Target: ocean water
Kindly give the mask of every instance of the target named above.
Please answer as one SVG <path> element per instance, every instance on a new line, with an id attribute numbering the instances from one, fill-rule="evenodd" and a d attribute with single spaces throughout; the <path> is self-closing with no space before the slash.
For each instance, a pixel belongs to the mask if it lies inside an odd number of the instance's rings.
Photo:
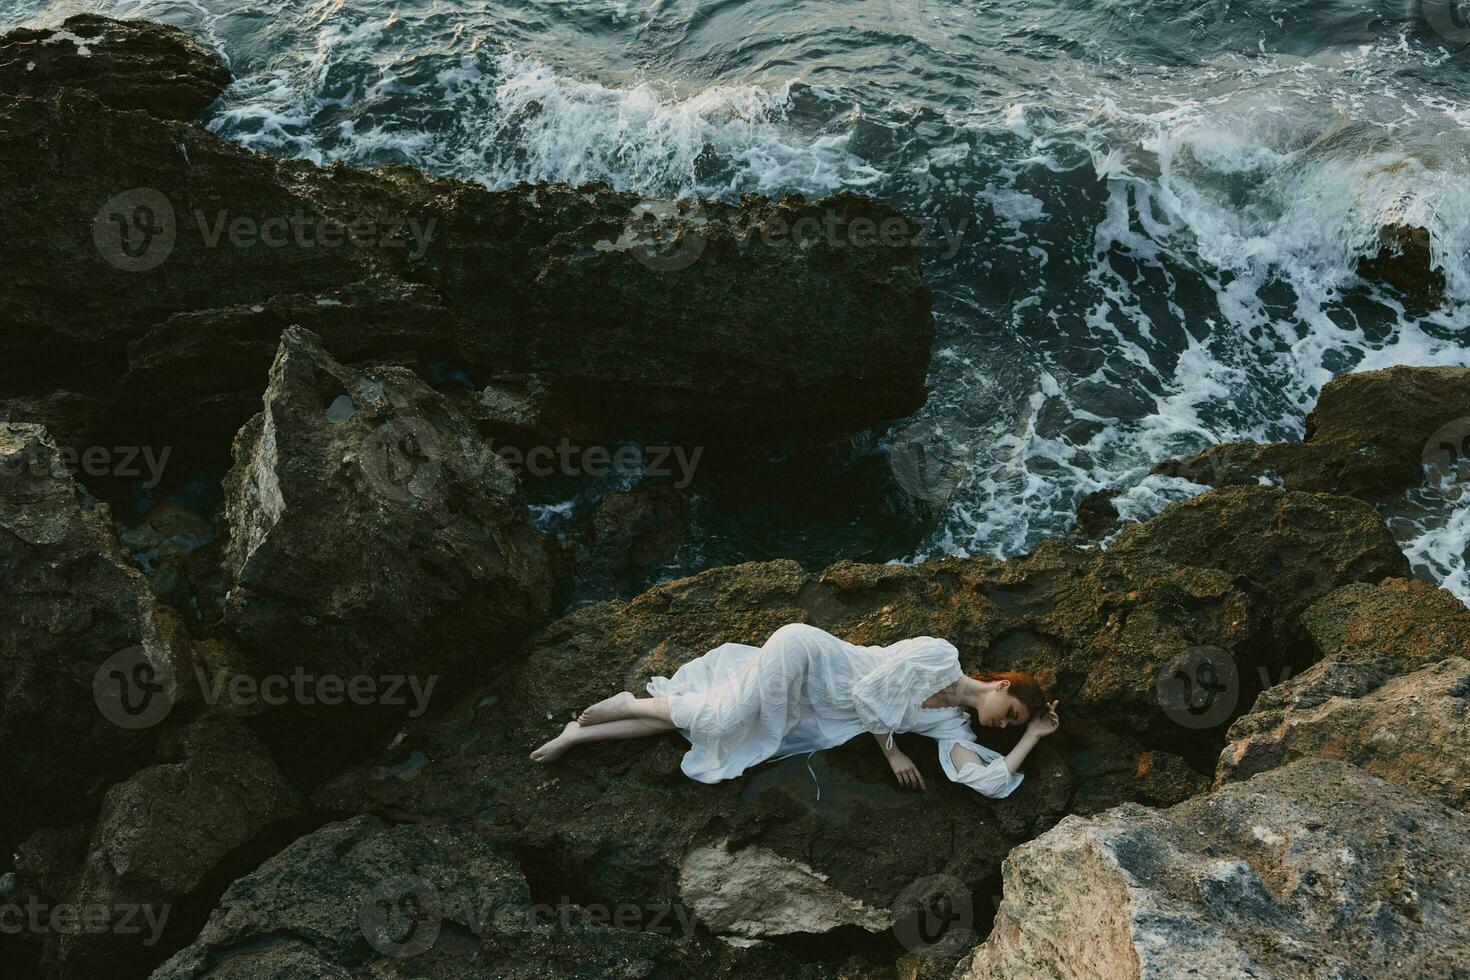
<path id="1" fill-rule="evenodd" d="M 857 544 L 864 511 L 798 514 L 773 542 L 713 516 L 689 565 L 782 553 L 912 560 L 939 553 L 1016 555 L 1070 528 L 1078 499 L 1099 487 L 1137 485 L 1155 462 L 1224 441 L 1297 439 L 1320 386 L 1337 373 L 1402 364 L 1470 364 L 1470 23 L 1451 0 L 1205 0 L 521 0 L 516 3 L 238 0 L 19 1 L 0 14 L 0 26 L 52 23 L 78 10 L 160 19 L 189 29 L 225 54 L 238 80 L 208 114 L 215 132 L 263 152 L 369 166 L 403 163 L 500 187 L 524 180 L 602 181 L 647 195 L 725 197 L 746 193 L 862 191 L 933 221 L 926 261 L 938 326 L 927 407 L 855 450 L 935 508 L 920 532 Z M 1470 466 L 1457 465 L 1388 510 L 1418 573 L 1469 600 L 1470 494 L 1461 493 Z M 1453 302 L 1420 316 L 1354 273 L 1384 223 L 1429 226 Z M 1137 519 L 1201 487 L 1152 477 L 1121 503 Z"/>

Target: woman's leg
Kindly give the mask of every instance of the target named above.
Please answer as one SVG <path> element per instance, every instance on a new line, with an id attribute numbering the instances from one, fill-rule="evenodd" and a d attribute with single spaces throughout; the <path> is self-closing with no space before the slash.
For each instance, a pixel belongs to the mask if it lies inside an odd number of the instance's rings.
<path id="1" fill-rule="evenodd" d="M 641 719 L 667 723 L 672 723 L 667 697 L 637 698 L 629 692 L 624 691 L 603 700 L 586 709 L 577 720 L 584 729 L 626 719 Z"/>
<path id="2" fill-rule="evenodd" d="M 549 762 L 559 758 L 577 744 L 607 740 L 620 740 L 644 737 L 674 730 L 673 722 L 644 718 L 618 720 L 584 728 L 577 722 L 568 722 L 561 734 L 532 752 L 531 757 L 534 761 Z"/>

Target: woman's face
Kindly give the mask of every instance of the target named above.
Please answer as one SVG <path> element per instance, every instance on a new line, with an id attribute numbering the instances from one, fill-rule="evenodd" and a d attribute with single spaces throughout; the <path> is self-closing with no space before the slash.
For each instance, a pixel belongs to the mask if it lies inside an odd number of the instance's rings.
<path id="1" fill-rule="evenodd" d="M 1025 705 L 1007 691 L 1008 681 L 1001 681 L 984 696 L 976 710 L 978 721 L 982 726 L 1004 728 L 1016 725 L 1023 725 L 1029 720 L 1029 712 Z"/>

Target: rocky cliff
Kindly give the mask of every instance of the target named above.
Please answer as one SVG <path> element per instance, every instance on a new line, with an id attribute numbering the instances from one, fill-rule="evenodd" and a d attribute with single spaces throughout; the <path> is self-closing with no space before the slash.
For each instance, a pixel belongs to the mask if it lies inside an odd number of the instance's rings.
<path id="1" fill-rule="evenodd" d="M 8 975 L 90 979 L 777 977 L 799 978 L 1465 976 L 1469 941 L 1470 612 L 1449 593 L 1410 578 L 1410 566 L 1375 505 L 1423 479 L 1424 447 L 1470 413 L 1464 372 L 1408 368 L 1338 379 L 1326 387 L 1302 445 L 1228 448 L 1170 468 L 1218 487 L 1113 534 L 1105 548 L 1050 541 L 1016 559 L 956 558 L 910 566 L 840 562 L 818 570 L 781 560 L 712 568 L 623 599 L 564 608 L 568 556 L 536 528 L 515 475 L 484 436 L 492 424 L 569 431 L 617 417 L 718 429 L 736 421 L 842 429 L 909 411 L 921 400 L 931 327 L 915 249 L 896 240 L 864 251 L 747 232 L 802 216 L 907 220 L 859 198 L 688 206 L 642 202 L 603 188 L 526 187 L 496 192 L 400 170 L 371 173 L 267 159 L 224 143 L 188 120 L 228 79 L 214 58 L 172 29 L 87 17 L 0 38 L 0 120 L 5 202 L 33 222 L 1 291 L 8 324 L 0 433 L 0 775 L 11 794 L 0 820 L 0 910 L 23 927 L 0 932 Z M 930 743 L 901 736 L 929 786 L 903 792 L 864 740 L 708 787 L 682 777 L 678 735 L 585 747 L 546 767 L 527 754 L 588 704 L 731 641 L 757 643 L 790 622 L 812 623 L 863 644 L 930 633 L 955 642 L 965 668 L 1033 671 L 1063 700 L 1063 729 L 1032 754 L 1018 792 L 993 802 L 945 781 Z M 106 431 L 153 432 L 225 458 L 216 534 L 182 506 L 128 530 L 129 549 L 68 451 Z M 435 221 L 430 246 L 260 250 L 207 242 L 193 212 Z M 599 508 L 586 553 L 614 577 L 676 538 L 680 497 L 638 489 Z M 485 373 L 473 398 L 435 384 L 448 364 Z M 150 268 L 156 219 L 174 213 L 168 254 Z M 140 187 L 157 193 L 108 208 L 105 200 Z"/>

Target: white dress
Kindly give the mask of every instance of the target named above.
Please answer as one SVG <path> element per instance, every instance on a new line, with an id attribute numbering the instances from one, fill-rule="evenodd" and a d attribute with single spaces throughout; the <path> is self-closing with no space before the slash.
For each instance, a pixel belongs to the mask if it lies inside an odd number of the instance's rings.
<path id="1" fill-rule="evenodd" d="M 648 683 L 649 694 L 668 698 L 672 722 L 691 744 L 680 768 L 691 778 L 708 784 L 732 778 L 764 760 L 836 747 L 861 734 L 921 733 L 938 740 L 940 764 L 949 778 L 990 797 L 1006 797 L 1022 782 L 1022 775 L 1009 773 L 1002 755 L 976 742 L 965 711 L 957 707 L 923 708 L 921 702 L 963 676 L 955 646 L 940 638 L 918 637 L 883 647 L 853 645 L 809 624 L 789 624 L 778 629 L 761 648 L 729 642 L 680 667 L 671 678 L 655 677 Z M 984 761 L 956 767 L 949 753 L 956 744 L 966 746 Z"/>

